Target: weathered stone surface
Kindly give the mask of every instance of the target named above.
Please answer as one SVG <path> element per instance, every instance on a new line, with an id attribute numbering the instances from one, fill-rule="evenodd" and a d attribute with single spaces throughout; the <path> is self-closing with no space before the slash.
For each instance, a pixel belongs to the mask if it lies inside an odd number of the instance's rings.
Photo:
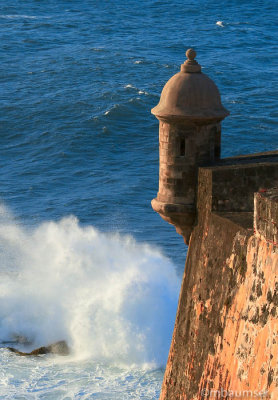
<path id="1" fill-rule="evenodd" d="M 212 384 L 214 389 L 240 391 L 246 390 L 267 392 L 272 399 L 277 399 L 278 373 L 277 359 L 278 355 L 278 326 L 277 322 L 278 276 L 278 250 L 264 240 L 256 236 L 252 236 L 248 241 L 246 247 L 247 253 L 241 265 L 245 273 L 244 278 L 238 280 L 234 295 L 230 302 L 221 309 L 221 324 L 224 331 L 214 339 L 214 354 L 209 354 L 204 365 L 199 387 L 209 389 Z M 227 263 L 228 268 L 234 269 L 234 258 L 233 253 Z"/>
<path id="2" fill-rule="evenodd" d="M 162 92 L 160 102 L 152 111 L 160 121 L 159 137 L 160 149 L 159 191 L 152 203 L 153 209 L 176 228 L 189 246 L 172 341 L 161 393 L 160 400 L 200 400 L 206 398 L 239 398 L 268 396 L 273 400 L 278 398 L 278 322 L 278 189 L 269 189 L 278 186 L 278 151 L 221 159 L 221 121 L 228 114 L 221 103 L 219 92 L 214 83 L 201 73 L 201 68 L 195 60 L 196 52 L 191 49 L 187 51 L 188 60 L 181 67 L 181 71 L 169 80 Z"/>
<path id="3" fill-rule="evenodd" d="M 213 185 L 210 179 L 211 171 L 204 169 L 200 174 L 198 213 L 198 224 L 192 233 L 183 280 L 174 332 L 161 393 L 160 400 L 172 400 L 176 399 L 191 400 L 201 400 L 210 390 L 225 393 L 229 391 L 267 391 L 271 399 L 276 399 L 278 395 L 278 368 L 277 364 L 278 350 L 278 247 L 263 235 L 246 228 L 230 219 L 211 212 L 212 199 L 210 190 Z M 264 212 L 273 222 L 272 213 L 278 205 L 277 198 L 273 196 L 273 191 L 264 192 Z M 257 194 L 255 198 L 257 204 L 261 199 L 261 194 Z M 201 185 L 205 180 L 208 184 Z"/>

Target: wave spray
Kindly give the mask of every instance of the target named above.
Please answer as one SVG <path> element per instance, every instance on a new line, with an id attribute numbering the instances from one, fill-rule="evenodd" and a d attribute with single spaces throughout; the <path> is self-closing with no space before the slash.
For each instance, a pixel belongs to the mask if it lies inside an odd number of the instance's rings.
<path id="1" fill-rule="evenodd" d="M 177 303 L 179 283 L 174 266 L 160 251 L 145 244 L 137 244 L 133 237 L 102 233 L 91 226 L 81 227 L 76 217 L 70 216 L 56 222 L 46 222 L 33 229 L 18 224 L 5 207 L 0 207 L 0 247 L 1 255 L 0 278 L 0 340 L 8 340 L 14 335 L 22 335 L 33 342 L 33 347 L 44 345 L 63 339 L 67 340 L 77 358 L 89 358 L 118 365 L 160 366 L 165 364 L 172 333 Z"/>

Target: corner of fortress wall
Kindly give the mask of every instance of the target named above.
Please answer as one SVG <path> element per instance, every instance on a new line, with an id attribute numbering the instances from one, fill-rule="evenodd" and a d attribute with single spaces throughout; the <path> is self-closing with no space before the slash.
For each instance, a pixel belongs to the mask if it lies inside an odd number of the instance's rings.
<path id="1" fill-rule="evenodd" d="M 270 189 L 272 185 L 278 187 L 278 162 L 270 163 L 271 155 L 266 159 L 238 161 L 222 160 L 222 165 L 199 169 L 197 222 L 191 236 L 181 290 L 175 326 L 161 393 L 160 400 L 200 400 L 206 398 L 225 398 L 226 393 L 247 393 L 249 397 L 256 398 L 258 392 L 263 391 L 272 399 L 278 399 L 278 229 L 278 189 Z"/>

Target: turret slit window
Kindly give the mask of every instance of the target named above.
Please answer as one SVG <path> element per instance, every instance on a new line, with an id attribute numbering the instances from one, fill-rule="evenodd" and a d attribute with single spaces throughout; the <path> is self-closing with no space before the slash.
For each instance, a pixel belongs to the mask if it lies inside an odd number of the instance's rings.
<path id="1" fill-rule="evenodd" d="M 211 141 L 210 146 L 210 160 L 213 161 L 215 160 L 215 146 L 214 141 Z"/>
<path id="2" fill-rule="evenodd" d="M 221 136 L 220 129 L 219 131 L 215 125 L 211 130 L 210 132 L 211 134 L 211 139 L 214 143 L 214 149 L 210 151 L 212 152 L 213 150 L 213 159 L 218 159 L 220 158 L 221 144 Z"/>
<path id="3" fill-rule="evenodd" d="M 181 138 L 180 143 L 180 156 L 185 156 L 185 138 Z"/>

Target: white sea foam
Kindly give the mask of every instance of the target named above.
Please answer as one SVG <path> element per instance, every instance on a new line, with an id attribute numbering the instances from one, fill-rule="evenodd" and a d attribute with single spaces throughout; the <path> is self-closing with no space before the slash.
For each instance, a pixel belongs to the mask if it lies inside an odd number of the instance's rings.
<path id="1" fill-rule="evenodd" d="M 119 104 L 114 104 L 111 108 L 105 111 L 104 113 L 105 117 L 106 115 L 110 115 L 111 112 L 118 109 L 120 106 Z"/>
<path id="2" fill-rule="evenodd" d="M 37 16 L 27 15 L 20 15 L 14 14 L 16 15 L 0 15 L 0 18 L 7 19 L 37 19 Z"/>
<path id="3" fill-rule="evenodd" d="M 15 333 L 33 340 L 35 347 L 63 339 L 67 340 L 78 358 L 85 358 L 117 365 L 165 365 L 172 332 L 177 302 L 178 288 L 178 281 L 173 264 L 157 250 L 145 244 L 138 244 L 132 237 L 115 234 L 103 234 L 91 226 L 81 227 L 76 218 L 72 216 L 65 218 L 58 222 L 46 222 L 35 228 L 26 228 L 17 223 L 5 208 L 0 208 L 0 248 L 1 254 L 0 307 L 0 340 L 9 340 Z"/>
<path id="4" fill-rule="evenodd" d="M 217 21 L 216 24 L 217 25 L 221 27 L 224 27 L 223 21 Z"/>
<path id="5" fill-rule="evenodd" d="M 140 90 L 139 89 L 138 94 L 143 94 L 147 95 L 150 94 L 146 91 Z"/>
<path id="6" fill-rule="evenodd" d="M 146 95 L 150 94 L 146 91 L 141 90 L 137 88 L 138 87 L 131 85 L 133 84 L 128 84 L 124 86 L 126 87 L 125 88 L 129 89 L 133 89 L 137 91 L 139 95 L 140 94 L 144 94 Z"/>

